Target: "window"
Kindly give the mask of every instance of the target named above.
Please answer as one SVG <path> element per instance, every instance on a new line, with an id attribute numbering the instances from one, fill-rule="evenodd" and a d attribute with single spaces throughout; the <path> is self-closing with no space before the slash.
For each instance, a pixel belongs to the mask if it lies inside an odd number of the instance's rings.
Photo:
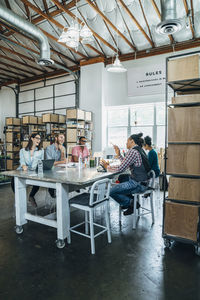
<path id="1" fill-rule="evenodd" d="M 107 110 L 107 147 L 111 147 L 111 143 L 116 144 L 121 148 L 125 148 L 127 138 L 132 134 L 136 134 L 142 132 L 144 137 L 148 135 L 152 138 L 152 142 L 155 146 L 159 148 L 164 147 L 165 143 L 165 104 L 162 102 L 158 103 L 139 104 L 123 108 L 115 108 L 109 107 Z"/>

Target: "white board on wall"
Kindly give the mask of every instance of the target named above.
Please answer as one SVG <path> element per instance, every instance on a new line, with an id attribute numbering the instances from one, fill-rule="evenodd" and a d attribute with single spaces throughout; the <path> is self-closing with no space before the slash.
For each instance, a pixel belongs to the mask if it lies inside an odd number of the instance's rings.
<path id="1" fill-rule="evenodd" d="M 162 64 L 155 64 L 137 67 L 132 68 L 128 69 L 127 78 L 128 76 L 128 97 L 142 96 L 145 95 L 164 94 L 165 92 L 165 84 L 166 74 L 165 65 L 164 63 Z"/>

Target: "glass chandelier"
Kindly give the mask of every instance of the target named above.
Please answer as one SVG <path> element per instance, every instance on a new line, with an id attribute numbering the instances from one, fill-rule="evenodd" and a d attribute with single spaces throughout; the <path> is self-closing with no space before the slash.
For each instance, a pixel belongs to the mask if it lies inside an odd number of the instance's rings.
<path id="1" fill-rule="evenodd" d="M 79 24 L 77 17 L 77 0 L 76 3 L 76 12 L 75 21 L 74 19 L 69 27 L 64 27 L 64 28 L 58 40 L 58 42 L 66 43 L 66 45 L 77 50 L 80 42 L 91 42 L 93 34 L 89 27 L 85 24 L 82 26 L 82 24 Z"/>

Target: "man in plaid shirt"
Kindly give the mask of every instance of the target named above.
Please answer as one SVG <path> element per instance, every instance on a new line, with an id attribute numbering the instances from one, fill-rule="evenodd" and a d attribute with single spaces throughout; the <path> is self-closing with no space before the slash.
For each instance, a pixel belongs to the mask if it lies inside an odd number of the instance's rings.
<path id="1" fill-rule="evenodd" d="M 144 192 L 148 186 L 148 173 L 150 170 L 148 159 L 145 153 L 142 148 L 143 142 L 142 133 L 138 134 L 134 134 L 129 137 L 127 141 L 127 146 L 128 152 L 125 157 L 125 158 L 121 156 L 119 147 L 115 145 L 114 147 L 116 154 L 116 156 L 120 159 L 121 163 L 118 167 L 110 167 L 109 164 L 104 161 L 102 162 L 104 166 L 108 171 L 113 172 L 123 172 L 129 168 L 131 173 L 130 175 L 120 175 L 119 178 L 120 183 L 115 186 L 111 188 L 110 195 L 113 199 L 117 201 L 123 209 L 128 209 L 124 213 L 124 215 L 128 215 L 133 213 L 133 206 L 131 203 L 132 198 L 132 194 L 140 192 Z"/>

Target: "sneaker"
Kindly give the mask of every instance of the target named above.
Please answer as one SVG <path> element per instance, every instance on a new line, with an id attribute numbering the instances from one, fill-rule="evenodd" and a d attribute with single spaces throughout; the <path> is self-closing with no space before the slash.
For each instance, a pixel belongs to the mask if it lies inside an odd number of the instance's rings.
<path id="1" fill-rule="evenodd" d="M 37 208 L 37 204 L 35 198 L 31 196 L 29 196 L 29 201 L 31 205 L 35 208 Z"/>
<path id="2" fill-rule="evenodd" d="M 125 216 L 133 214 L 133 206 L 129 206 L 128 209 L 123 212 L 123 216 L 124 214 Z"/>
<path id="3" fill-rule="evenodd" d="M 129 215 L 133 214 L 133 205 L 132 205 L 128 207 L 126 211 L 125 211 L 122 213 L 126 216 L 127 215 Z M 137 202 L 136 207 L 136 209 L 139 209 L 141 206 L 139 202 Z"/>

